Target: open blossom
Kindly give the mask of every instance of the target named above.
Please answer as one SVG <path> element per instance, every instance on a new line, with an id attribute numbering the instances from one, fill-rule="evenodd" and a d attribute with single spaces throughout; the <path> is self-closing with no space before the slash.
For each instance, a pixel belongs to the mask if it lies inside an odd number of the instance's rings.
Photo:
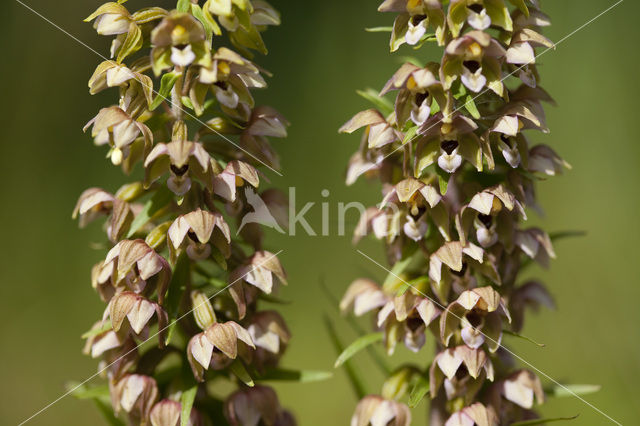
<path id="1" fill-rule="evenodd" d="M 99 63 L 89 81 L 89 93 L 115 94 L 115 102 L 99 110 L 85 127 L 95 144 L 103 148 L 107 157 L 126 174 L 138 173 L 138 164 L 144 176 L 117 189 L 92 187 L 81 194 L 72 215 L 82 227 L 102 220 L 109 246 L 105 258 L 92 267 L 91 284 L 106 306 L 101 320 L 85 333 L 84 353 L 96 359 L 101 374 L 107 381 L 114 416 L 99 402 L 110 422 L 155 426 L 202 425 L 219 424 L 224 415 L 232 425 L 295 426 L 292 413 L 280 407 L 274 391 L 261 385 L 246 389 L 278 366 L 292 336 L 284 319 L 275 311 L 262 310 L 262 293 L 272 293 L 287 280 L 283 267 L 273 254 L 263 250 L 263 232 L 260 224 L 243 222 L 256 198 L 272 209 L 280 224 L 288 208 L 276 189 L 261 190 L 262 166 L 278 169 L 279 159 L 269 139 L 287 137 L 288 121 L 272 107 L 257 105 L 252 91 L 267 87 L 267 73 L 252 52 L 267 53 L 261 34 L 266 28 L 280 23 L 279 13 L 264 0 L 210 0 L 206 2 L 178 1 L 173 11 L 153 6 L 130 12 L 126 1 L 106 2 L 87 18 L 99 34 L 111 37 L 110 59 Z M 239 390 L 226 393 L 206 382 L 222 377 Z M 181 366 L 192 370 L 193 378 L 186 377 Z M 97 393 L 87 386 L 88 398 Z M 150 339 L 156 344 L 142 345 Z"/>
<path id="2" fill-rule="evenodd" d="M 391 270 L 382 286 L 367 278 L 353 281 L 340 304 L 341 310 L 352 309 L 357 316 L 371 313 L 375 330 L 382 333 L 382 345 L 390 355 L 399 341 L 416 353 L 429 341 L 437 350 L 426 371 L 406 364 L 395 371 L 413 371 L 428 378 L 431 426 L 491 426 L 535 419 L 534 405 L 545 399 L 540 380 L 532 371 L 513 371 L 515 361 L 502 349 L 504 333 L 521 331 L 527 310 L 554 304 L 547 288 L 535 279 L 522 283 L 522 269 L 532 260 L 546 267 L 555 256 L 551 238 L 543 229 L 524 225 L 530 211 L 541 212 L 535 197 L 535 181 L 540 177 L 553 176 L 570 167 L 550 146 L 530 143 L 530 131 L 548 132 L 543 104 L 555 104 L 551 97 L 541 86 L 535 49 L 554 47 L 541 31 L 551 23 L 537 2 L 479 0 L 384 0 L 378 10 L 396 14 L 389 45 L 394 52 L 404 43 L 418 47 L 435 40 L 444 55 L 408 60 L 386 82 L 372 108 L 358 113 L 339 129 L 346 134 L 364 128 L 358 151 L 349 162 L 347 185 L 353 184 L 360 176 L 380 178 L 382 202 L 365 210 L 355 230 L 354 243 L 370 233 L 383 242 Z M 381 411 L 385 398 L 365 396 L 357 406 L 352 425 L 394 424 L 392 409 L 385 410 L 382 422 L 373 415 Z M 382 395 L 394 397 L 385 406 L 398 408 L 400 393 L 384 392 L 397 377 L 396 372 L 384 385 Z"/>

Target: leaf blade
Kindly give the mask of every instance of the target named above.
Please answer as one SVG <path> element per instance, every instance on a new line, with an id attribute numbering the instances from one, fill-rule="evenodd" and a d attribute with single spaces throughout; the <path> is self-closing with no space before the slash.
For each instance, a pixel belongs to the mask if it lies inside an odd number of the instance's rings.
<path id="1" fill-rule="evenodd" d="M 358 352 L 372 344 L 380 341 L 384 338 L 382 333 L 371 333 L 366 335 L 362 336 L 357 339 L 344 349 L 335 361 L 334 368 L 337 368 L 341 366 Z"/>

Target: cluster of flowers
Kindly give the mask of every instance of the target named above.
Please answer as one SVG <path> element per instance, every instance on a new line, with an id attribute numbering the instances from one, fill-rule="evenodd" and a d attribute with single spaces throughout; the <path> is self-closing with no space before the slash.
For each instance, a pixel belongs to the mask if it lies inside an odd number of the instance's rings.
<path id="1" fill-rule="evenodd" d="M 252 50 L 267 53 L 260 33 L 270 25 L 279 25 L 279 13 L 263 0 L 210 0 L 200 7 L 197 1 L 178 1 L 176 11 L 153 7 L 130 13 L 121 1 L 103 4 L 89 18 L 100 35 L 115 36 L 111 46 L 111 59 L 100 64 L 88 83 L 92 94 L 114 87 L 119 89 L 119 104 L 102 109 L 87 125 L 97 145 L 108 145 L 110 161 L 128 174 L 140 162 L 145 177 L 111 192 L 98 188 L 87 189 L 80 197 L 74 213 L 82 225 L 106 215 L 106 233 L 112 246 L 105 259 L 93 267 L 91 283 L 107 306 L 102 317 L 87 334 L 86 353 L 101 360 L 101 372 L 106 376 L 114 413 L 132 424 L 160 426 L 221 424 L 226 421 L 233 425 L 295 425 L 292 415 L 281 407 L 272 388 L 254 384 L 251 377 L 277 365 L 291 337 L 283 318 L 274 310 L 258 310 L 258 305 L 287 280 L 277 256 L 262 249 L 263 233 L 257 224 L 247 224 L 235 238 L 229 219 L 239 220 L 250 209 L 246 198 L 260 182 L 259 165 L 277 169 L 278 159 L 266 138 L 286 136 L 287 121 L 271 107 L 255 106 L 251 90 L 265 87 L 264 71 L 250 60 Z M 258 194 L 273 212 L 283 212 L 284 196 L 272 189 Z M 212 385 L 224 380 L 238 383 L 239 389 L 227 396 L 212 392 Z M 157 336 L 157 346 L 143 352 L 141 344 Z M 234 48 L 224 47 L 223 31 Z M 160 88 L 154 91 L 154 77 Z"/>
<path id="2" fill-rule="evenodd" d="M 360 112 L 340 129 L 348 134 L 365 127 L 359 151 L 351 158 L 346 179 L 349 185 L 362 175 L 381 179 L 384 198 L 379 206 L 368 209 L 356 229 L 356 240 L 370 232 L 385 242 L 387 257 L 394 268 L 382 285 L 365 278 L 354 281 L 341 302 L 342 310 L 353 308 L 357 316 L 374 310 L 377 314 L 377 328 L 383 332 L 385 349 L 391 355 L 399 341 L 416 353 L 425 343 L 428 330 L 438 351 L 424 370 L 404 365 L 386 382 L 381 396 L 371 394 L 360 401 L 351 425 L 408 425 L 412 419 L 409 407 L 402 402 L 419 376 L 426 379 L 431 400 L 431 425 L 496 425 L 537 418 L 532 406 L 545 398 L 540 380 L 529 370 L 515 370 L 513 356 L 501 346 L 503 331 L 519 332 L 525 309 L 554 304 L 544 286 L 537 281 L 521 282 L 519 272 L 532 260 L 544 266 L 555 256 L 549 235 L 539 228 L 524 227 L 525 209 L 537 210 L 533 182 L 541 176 L 554 176 L 569 166 L 547 145 L 532 145 L 523 132 L 530 129 L 547 132 L 542 102 L 554 102 L 540 86 L 534 48 L 554 45 L 539 32 L 551 23 L 536 0 L 509 0 L 513 7 L 500 0 L 385 0 L 378 10 L 397 13 L 391 36 L 391 51 L 405 43 L 416 48 L 431 40 L 445 49 L 441 62 L 420 65 L 418 60 L 402 65 L 374 100 L 378 108 Z M 394 90 L 397 94 L 393 103 L 383 97 Z"/>

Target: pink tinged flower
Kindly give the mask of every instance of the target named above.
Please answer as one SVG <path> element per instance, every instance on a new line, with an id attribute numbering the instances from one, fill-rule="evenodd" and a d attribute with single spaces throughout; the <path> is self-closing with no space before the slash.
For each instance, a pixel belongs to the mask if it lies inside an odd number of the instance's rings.
<path id="1" fill-rule="evenodd" d="M 480 349 L 473 349 L 464 345 L 452 348 L 445 349 L 436 355 L 429 371 L 430 379 L 430 393 L 432 397 L 435 397 L 439 388 L 445 380 L 453 381 L 460 367 L 464 365 L 466 374 L 473 379 L 477 379 L 482 372 L 489 381 L 494 381 L 494 370 L 491 361 L 484 351 Z"/>
<path id="2" fill-rule="evenodd" d="M 231 275 L 230 279 L 232 282 L 242 280 L 256 287 L 267 294 L 271 293 L 275 284 L 274 275 L 282 284 L 287 285 L 286 275 L 278 258 L 273 254 L 267 251 L 258 251 L 249 259 L 248 264 L 237 268 Z"/>
<path id="3" fill-rule="evenodd" d="M 341 311 L 345 311 L 353 305 L 355 315 L 360 316 L 367 312 L 385 305 L 389 299 L 377 284 L 371 280 L 367 279 L 358 279 L 351 283 L 341 301 L 340 306 Z"/>
<path id="4" fill-rule="evenodd" d="M 209 190 L 213 190 L 213 177 L 219 167 L 200 143 L 180 140 L 165 144 L 161 143 L 156 145 L 146 158 L 144 163 L 145 171 L 145 186 L 148 187 L 165 173 L 169 171 L 170 176 L 166 184 L 173 193 L 182 196 L 188 192 L 192 184 L 191 177 L 198 178 Z"/>
<path id="5" fill-rule="evenodd" d="M 234 160 L 229 162 L 223 171 L 213 177 L 213 192 L 228 201 L 232 202 L 236 201 L 237 193 L 237 188 L 244 186 L 245 182 L 256 188 L 259 186 L 259 178 L 257 170 L 252 166 L 244 162 L 238 160 Z"/>
<path id="6" fill-rule="evenodd" d="M 507 50 L 506 55 L 506 59 L 508 63 L 519 65 L 535 63 L 535 56 L 534 47 L 543 46 L 549 48 L 555 47 L 554 43 L 537 32 L 529 28 L 524 28 L 513 35 L 510 46 Z"/>
<path id="7" fill-rule="evenodd" d="M 168 317 L 166 311 L 158 304 L 150 301 L 141 296 L 131 292 L 126 291 L 117 294 L 112 298 L 105 312 L 105 319 L 110 317 L 113 330 L 117 333 L 120 331 L 125 319 L 127 319 L 130 327 L 136 335 L 140 335 L 147 326 L 154 315 L 156 315 L 160 332 L 160 345 L 164 345 L 163 330 L 168 322 Z"/>
<path id="8" fill-rule="evenodd" d="M 176 426 L 180 425 L 182 405 L 181 403 L 170 399 L 163 399 L 154 405 L 150 413 L 150 421 L 152 426 Z M 196 409 L 192 407 L 189 419 L 186 424 L 189 426 L 199 426 L 204 424 L 201 414 Z"/>
<path id="9" fill-rule="evenodd" d="M 158 390 L 156 382 L 152 377 L 136 374 L 128 374 L 118 381 L 113 387 L 111 391 L 116 413 L 122 410 L 129 414 L 131 418 L 136 420 L 141 423 L 146 423 L 149 416 L 150 412 L 158 397 Z"/>
<path id="10" fill-rule="evenodd" d="M 118 165 L 130 155 L 131 146 L 141 134 L 142 135 L 145 149 L 150 148 L 153 143 L 153 136 L 151 131 L 146 125 L 135 120 L 121 108 L 112 106 L 100 110 L 96 117 L 87 123 L 83 130 L 85 131 L 92 126 L 92 134 L 95 144 L 100 145 L 109 144 L 112 148 L 109 155 L 113 164 Z"/>
<path id="11" fill-rule="evenodd" d="M 517 332 L 522 328 L 523 324 L 525 308 L 529 307 L 536 311 L 541 305 L 551 309 L 555 308 L 554 300 L 542 283 L 535 281 L 529 281 L 515 289 L 512 294 L 509 301 L 509 308 L 513 316 L 513 330 Z"/>
<path id="12" fill-rule="evenodd" d="M 249 135 L 256 136 L 262 136 L 282 138 L 287 137 L 287 127 L 289 126 L 289 122 L 284 118 L 285 117 L 272 108 L 267 106 L 260 106 L 253 109 L 246 131 Z"/>
<path id="13" fill-rule="evenodd" d="M 117 3 L 111 2 L 105 4 L 100 7 L 91 15 L 85 19 L 85 23 L 94 20 L 94 27 L 99 35 L 116 35 L 128 33 L 131 21 L 131 16 L 125 7 Z"/>
<path id="14" fill-rule="evenodd" d="M 84 227 L 89 223 L 100 216 L 109 214 L 116 198 L 111 194 L 99 188 L 89 188 L 82 193 L 77 203 L 73 212 L 73 219 L 76 219 L 79 215 L 79 224 L 82 229 Z"/>
<path id="15" fill-rule="evenodd" d="M 89 354 L 93 358 L 97 358 L 111 350 L 120 347 L 123 343 L 123 339 L 118 336 L 113 330 L 108 330 L 89 336 L 83 350 L 84 354 Z M 99 321 L 92 327 L 91 331 L 95 331 L 102 330 L 105 325 L 104 321 Z"/>
<path id="16" fill-rule="evenodd" d="M 138 293 L 150 294 L 154 288 L 157 292 L 159 304 L 163 303 L 167 287 L 171 277 L 171 269 L 167 261 L 150 247 L 141 239 L 135 240 L 123 240 L 116 244 L 108 253 L 97 278 L 97 282 L 104 282 L 110 276 L 113 287 L 126 287 Z"/>
<path id="17" fill-rule="evenodd" d="M 176 259 L 176 254 L 178 250 L 186 247 L 187 255 L 193 260 L 200 260 L 208 258 L 211 253 L 211 242 L 227 259 L 230 255 L 230 245 L 231 239 L 229 227 L 220 213 L 215 212 L 213 213 L 199 209 L 187 214 L 179 216 L 172 224 L 169 228 L 168 232 L 169 246 L 171 252 L 172 258 Z"/>
<path id="18" fill-rule="evenodd" d="M 339 132 L 346 133 L 351 133 L 363 127 L 367 126 L 368 144 L 369 149 L 381 147 L 402 139 L 400 134 L 387 122 L 380 112 L 374 109 L 369 109 L 359 113 L 341 127 Z"/>
<path id="19" fill-rule="evenodd" d="M 542 173 L 550 176 L 554 176 L 558 174 L 561 174 L 564 169 L 571 169 L 571 165 L 558 156 L 555 151 L 546 145 L 537 145 L 530 150 L 529 155 L 529 162 L 528 167 L 529 171 Z"/>
<path id="20" fill-rule="evenodd" d="M 291 335 L 282 317 L 275 311 L 262 311 L 254 314 L 251 323 L 247 329 L 256 347 L 261 348 L 273 354 L 280 354 L 282 349 L 286 346 L 290 339 Z"/>
<path id="21" fill-rule="evenodd" d="M 269 387 L 258 385 L 253 387 L 241 389 L 231 394 L 224 403 L 224 414 L 226 418 L 231 426 L 242 426 L 277 425 L 279 419 L 282 415 L 282 411 L 276 393 Z M 283 422 L 283 426 L 287 424 Z"/>
<path id="22" fill-rule="evenodd" d="M 227 366 L 227 361 L 235 359 L 238 354 L 238 341 L 241 341 L 255 350 L 255 345 L 249 332 L 244 328 L 231 320 L 225 323 L 215 323 L 203 332 L 192 337 L 187 347 L 187 353 L 190 364 L 195 377 L 200 381 L 204 380 L 204 370 L 208 370 L 211 367 L 216 369 Z"/>
<path id="23" fill-rule="evenodd" d="M 470 242 L 463 246 L 459 241 L 447 242 L 430 256 L 429 271 L 429 277 L 438 284 L 442 278 L 442 265 L 444 264 L 453 271 L 458 272 L 462 271 L 463 265 L 463 257 L 466 256 L 480 263 L 484 262 L 484 250 Z"/>
<path id="24" fill-rule="evenodd" d="M 501 383 L 501 394 L 508 400 L 526 409 L 530 409 L 534 406 L 534 401 L 539 404 L 544 401 L 544 392 L 539 378 L 531 372 L 526 370 L 521 370 L 514 373 L 507 379 Z"/>
<path id="25" fill-rule="evenodd" d="M 535 260 L 543 266 L 547 267 L 549 263 L 549 259 L 555 259 L 556 257 L 549 235 L 540 229 L 538 228 L 532 228 L 522 231 L 517 231 L 514 240 L 515 244 L 529 257 Z"/>
<path id="26" fill-rule="evenodd" d="M 411 413 L 408 406 L 394 400 L 388 400 L 376 395 L 366 395 L 358 404 L 351 420 L 351 426 L 408 426 L 411 422 Z"/>
<path id="27" fill-rule="evenodd" d="M 480 403 L 477 402 L 451 415 L 444 425 L 447 426 L 499 426 L 499 419 L 492 406 L 487 407 Z"/>
<path id="28" fill-rule="evenodd" d="M 426 221 L 426 214 L 421 216 L 417 221 L 410 214 L 405 216 L 406 221 L 403 226 L 403 230 L 406 236 L 415 241 L 421 240 L 426 233 L 428 229 L 428 224 Z"/>

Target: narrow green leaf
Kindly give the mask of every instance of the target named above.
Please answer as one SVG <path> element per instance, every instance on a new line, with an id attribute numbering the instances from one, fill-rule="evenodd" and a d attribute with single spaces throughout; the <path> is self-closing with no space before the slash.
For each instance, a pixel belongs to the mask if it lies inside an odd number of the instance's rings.
<path id="1" fill-rule="evenodd" d="M 416 288 L 421 291 L 425 284 L 429 284 L 429 279 L 426 275 L 415 279 L 411 280 L 406 283 L 403 282 L 400 288 L 396 293 L 396 296 L 402 296 L 408 289 L 412 288 Z"/>
<path id="2" fill-rule="evenodd" d="M 587 384 L 575 384 L 573 385 L 565 385 L 561 386 L 555 385 L 553 387 L 545 388 L 545 394 L 552 397 L 563 397 L 579 395 L 586 395 L 598 392 L 601 388 L 601 385 Z"/>
<path id="3" fill-rule="evenodd" d="M 568 230 L 566 231 L 560 231 L 552 233 L 549 234 L 550 239 L 553 241 L 562 239 L 567 238 L 579 237 L 583 237 L 587 235 L 587 231 L 573 230 Z"/>
<path id="4" fill-rule="evenodd" d="M 518 333 L 508 330 L 504 329 L 503 332 L 505 334 L 519 338 L 524 340 L 530 343 L 532 343 L 538 346 L 539 347 L 545 347 L 546 345 L 542 343 L 540 343 L 534 340 L 533 339 Z"/>
<path id="5" fill-rule="evenodd" d="M 161 81 L 161 85 L 158 93 L 152 103 L 150 107 L 151 111 L 155 110 L 162 102 L 166 100 L 170 100 L 170 93 L 178 78 L 179 78 L 182 73 L 170 72 L 163 75 Z"/>
<path id="6" fill-rule="evenodd" d="M 429 382 L 426 377 L 420 376 L 416 383 L 410 392 L 408 404 L 410 408 L 415 408 L 424 397 L 429 390 Z"/>
<path id="7" fill-rule="evenodd" d="M 344 367 L 350 382 L 358 399 L 362 398 L 368 394 L 362 380 L 358 375 L 350 362 L 345 362 Z M 329 334 L 333 345 L 338 353 L 342 352 L 344 347 L 338 336 L 334 327 L 328 316 L 325 315 L 324 319 L 325 321 L 325 325 Z"/>
<path id="8" fill-rule="evenodd" d="M 81 338 L 84 339 L 98 335 L 111 329 L 112 328 L 111 321 L 110 319 L 107 319 L 101 326 L 97 328 L 93 328 L 82 334 Z"/>
<path id="9" fill-rule="evenodd" d="M 361 350 L 374 343 L 381 341 L 383 338 L 383 333 L 372 333 L 371 334 L 365 335 L 358 338 L 345 349 L 342 352 L 337 359 L 334 365 L 334 369 L 339 367 Z"/>
<path id="10" fill-rule="evenodd" d="M 187 12 L 189 9 L 191 4 L 190 0 L 178 0 L 176 8 L 179 12 Z"/>
<path id="11" fill-rule="evenodd" d="M 88 399 L 104 398 L 108 399 L 110 395 L 108 385 L 104 384 L 106 385 L 101 385 L 88 387 L 84 385 L 78 387 L 72 391 L 72 395 L 76 398 L 81 400 Z M 79 385 L 75 383 L 70 383 L 66 386 L 72 389 Z"/>
<path id="12" fill-rule="evenodd" d="M 384 281 L 382 286 L 386 289 L 390 286 L 397 283 L 399 281 L 398 277 L 404 272 L 412 261 L 414 256 L 408 256 L 394 264 Z M 406 284 L 401 282 L 401 284 L 407 285 Z"/>
<path id="13" fill-rule="evenodd" d="M 445 195 L 447 191 L 448 185 L 448 181 L 450 177 L 450 174 L 443 170 L 439 167 L 436 167 L 436 172 L 438 176 L 439 187 L 441 195 Z"/>
<path id="14" fill-rule="evenodd" d="M 194 402 L 197 391 L 198 386 L 194 384 L 194 386 L 183 392 L 180 399 L 181 405 L 181 415 L 180 426 L 187 426 L 189 423 L 191 412 Z"/>
<path id="15" fill-rule="evenodd" d="M 147 202 L 140 213 L 136 216 L 131 225 L 127 238 L 131 237 L 142 227 L 151 220 L 151 218 L 167 206 L 167 204 L 173 199 L 173 193 L 165 187 L 163 187 L 149 200 Z"/>
<path id="16" fill-rule="evenodd" d="M 374 33 L 379 32 L 391 32 L 393 31 L 393 27 L 391 26 L 380 26 L 378 27 L 373 27 L 365 28 L 365 31 L 368 32 Z"/>
<path id="17" fill-rule="evenodd" d="M 239 379 L 247 386 L 252 387 L 255 385 L 253 380 L 246 369 L 243 363 L 237 358 L 230 366 L 231 370 L 234 374 Z"/>
<path id="18" fill-rule="evenodd" d="M 394 107 L 392 102 L 384 97 L 380 97 L 378 92 L 374 89 L 368 88 L 364 90 L 357 90 L 356 93 L 365 99 L 370 102 L 380 110 L 385 116 L 389 114 L 393 111 Z"/>
<path id="19" fill-rule="evenodd" d="M 473 97 L 472 94 L 467 94 L 464 98 L 464 105 L 467 110 L 472 116 L 475 119 L 480 119 L 481 116 L 478 110 Z"/>
<path id="20" fill-rule="evenodd" d="M 328 371 L 300 370 L 276 368 L 269 370 L 258 379 L 268 381 L 291 381 L 303 383 L 313 382 L 326 380 L 333 377 L 333 373 Z"/>
<path id="21" fill-rule="evenodd" d="M 524 426 L 539 425 L 553 422 L 564 421 L 569 421 L 574 420 L 580 415 L 576 415 L 571 417 L 560 417 L 545 419 L 537 419 L 517 422 L 511 423 L 511 426 Z"/>
<path id="22" fill-rule="evenodd" d="M 385 357 L 380 355 L 374 346 L 367 347 L 367 351 L 373 360 L 385 376 L 391 374 L 391 369 L 388 365 Z M 321 278 L 320 285 L 325 295 L 328 299 L 331 305 L 337 313 L 341 313 L 338 308 L 339 304 L 338 300 L 329 289 L 324 281 L 324 278 Z M 346 320 L 349 325 L 357 335 L 364 335 L 366 332 L 358 323 L 353 316 L 346 316 Z"/>
<path id="23" fill-rule="evenodd" d="M 404 145 L 411 142 L 415 139 L 419 126 L 414 126 L 410 128 L 405 133 L 402 143 L 402 145 Z"/>

